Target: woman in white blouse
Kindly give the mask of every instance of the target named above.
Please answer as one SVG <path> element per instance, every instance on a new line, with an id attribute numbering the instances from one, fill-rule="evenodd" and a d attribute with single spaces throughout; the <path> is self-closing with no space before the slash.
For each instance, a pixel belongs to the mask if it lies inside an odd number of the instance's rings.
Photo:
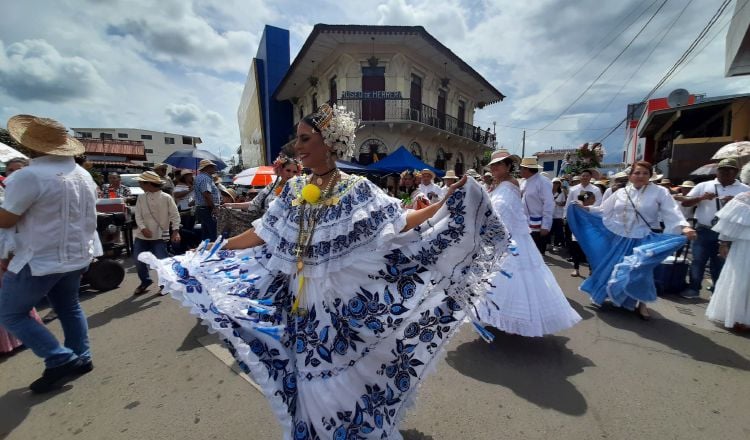
<path id="1" fill-rule="evenodd" d="M 653 173 L 652 164 L 640 160 L 632 166 L 629 175 L 629 184 L 621 190 L 616 192 L 598 207 L 583 207 L 577 204 L 568 207 L 569 224 L 590 262 L 592 274 L 579 288 L 588 293 L 595 305 L 602 305 L 607 298 L 615 305 L 636 311 L 643 320 L 651 319 L 646 304 L 657 299 L 653 278 L 653 268 L 686 242 L 682 234 L 693 240 L 696 232 L 689 226 L 677 204 L 666 189 L 648 181 Z M 664 233 L 659 233 L 660 219 L 665 223 Z"/>

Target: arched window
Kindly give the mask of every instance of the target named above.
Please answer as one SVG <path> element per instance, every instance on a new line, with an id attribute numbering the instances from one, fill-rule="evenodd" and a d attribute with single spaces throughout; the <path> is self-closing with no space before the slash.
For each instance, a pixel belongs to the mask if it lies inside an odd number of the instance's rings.
<path id="1" fill-rule="evenodd" d="M 377 139 L 372 138 L 364 141 L 360 146 L 358 158 L 358 164 L 367 165 L 374 163 L 387 156 L 387 147 L 385 143 Z"/>
<path id="2" fill-rule="evenodd" d="M 457 176 L 462 176 L 464 173 L 464 157 L 462 153 L 458 153 L 456 158 L 456 162 L 454 166 L 454 170 Z"/>
<path id="3" fill-rule="evenodd" d="M 435 168 L 442 170 L 445 170 L 446 164 L 445 151 L 441 148 L 437 149 L 437 154 L 436 159 L 434 164 Z"/>
<path id="4" fill-rule="evenodd" d="M 317 93 L 314 93 L 312 96 L 312 105 L 313 111 L 317 111 L 318 107 L 318 97 Z"/>
<path id="5" fill-rule="evenodd" d="M 410 145 L 409 150 L 410 151 L 412 155 L 421 160 L 422 158 L 422 148 L 420 144 L 416 142 L 412 142 Z"/>

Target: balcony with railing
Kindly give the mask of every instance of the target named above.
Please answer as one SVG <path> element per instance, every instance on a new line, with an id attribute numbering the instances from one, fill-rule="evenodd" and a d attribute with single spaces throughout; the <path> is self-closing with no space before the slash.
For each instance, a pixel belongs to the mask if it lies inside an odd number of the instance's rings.
<path id="1" fill-rule="evenodd" d="M 346 106 L 348 111 L 352 111 L 363 122 L 395 122 L 412 121 L 422 123 L 490 147 L 494 145 L 494 135 L 490 132 L 474 126 L 424 104 L 413 103 L 407 98 L 396 99 L 358 98 L 339 98 L 336 104 Z"/>

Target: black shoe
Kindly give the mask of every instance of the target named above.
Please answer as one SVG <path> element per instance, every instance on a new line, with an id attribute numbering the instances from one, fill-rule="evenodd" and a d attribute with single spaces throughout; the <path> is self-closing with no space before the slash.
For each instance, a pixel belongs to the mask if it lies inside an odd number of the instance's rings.
<path id="1" fill-rule="evenodd" d="M 86 360 L 88 361 L 82 361 L 81 365 L 79 368 L 76 372 L 76 374 L 83 375 L 88 373 L 92 371 L 94 368 L 93 362 L 90 360 Z"/>
<path id="2" fill-rule="evenodd" d="M 63 384 L 64 380 L 83 373 L 79 373 L 85 364 L 81 359 L 76 358 L 76 359 L 60 366 L 45 369 L 42 376 L 31 384 L 29 387 L 32 392 L 37 393 L 45 393 L 54 389 Z M 89 361 L 90 367 L 93 368 L 93 364 Z"/>

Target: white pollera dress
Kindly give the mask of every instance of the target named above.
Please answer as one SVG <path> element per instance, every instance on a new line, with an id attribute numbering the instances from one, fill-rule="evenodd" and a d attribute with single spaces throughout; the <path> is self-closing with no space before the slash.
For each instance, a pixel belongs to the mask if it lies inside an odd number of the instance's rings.
<path id="1" fill-rule="evenodd" d="M 580 321 L 581 317 L 570 305 L 551 271 L 546 265 L 531 236 L 527 219 L 524 213 L 520 190 L 517 186 L 510 182 L 505 181 L 496 187 L 490 194 L 493 207 L 510 233 L 512 238 L 511 253 L 503 262 L 501 270 L 491 282 L 492 287 L 485 297 L 480 297 L 478 305 L 480 319 L 486 324 L 507 332 L 524 336 L 539 336 L 556 333 L 571 327 Z"/>
<path id="2" fill-rule="evenodd" d="M 493 211 L 488 194 L 472 181 L 455 192 L 429 222 L 402 234 L 407 218 L 399 199 L 391 198 L 365 178 L 348 176 L 334 187 L 335 203 L 323 209 L 304 257 L 304 293 L 299 301 L 307 314 L 293 314 L 292 306 L 299 293 L 296 250 L 301 215 L 310 216 L 310 205 L 300 204 L 304 178 L 292 178 L 262 218 L 254 222 L 255 232 L 266 244 L 242 251 L 204 250 L 161 261 L 146 253 L 141 258 L 155 268 L 165 289 L 197 315 L 210 329 L 219 333 L 239 364 L 261 387 L 281 425 L 284 439 L 401 439 L 397 424 L 446 343 L 473 309 L 474 298 L 485 293 L 481 287 L 498 268 L 508 242 L 503 225 Z M 474 324 L 484 337 L 492 336 L 478 325 Z"/>
<path id="3" fill-rule="evenodd" d="M 725 327 L 731 328 L 737 323 L 750 326 L 750 192 L 745 192 L 736 196 L 717 213 L 718 221 L 712 229 L 720 234 L 718 239 L 732 242 L 730 250 L 717 282 L 706 312 L 707 317 L 711 320 L 723 322 Z"/>

